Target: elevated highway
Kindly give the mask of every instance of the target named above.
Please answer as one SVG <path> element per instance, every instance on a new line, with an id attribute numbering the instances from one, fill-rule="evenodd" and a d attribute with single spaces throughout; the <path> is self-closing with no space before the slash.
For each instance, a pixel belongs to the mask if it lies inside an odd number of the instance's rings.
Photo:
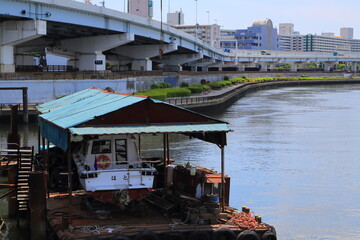
<path id="1" fill-rule="evenodd" d="M 337 62 L 347 62 L 354 72 L 360 59 L 360 54 L 350 54 L 334 56 L 330 54 L 273 52 L 249 51 L 226 52 L 222 49 L 217 49 L 188 34 L 157 21 L 98 6 L 90 5 L 70 0 L 0 0 L 0 72 L 15 72 L 16 66 L 34 65 L 32 52 L 47 52 L 68 58 L 68 64 L 81 71 L 104 71 L 107 63 L 121 70 L 130 70 L 151 71 L 155 67 L 165 67 L 181 71 L 184 66 L 190 67 L 194 71 L 200 70 L 205 71 L 210 68 L 235 68 L 241 71 L 250 66 L 261 66 L 262 72 L 272 68 L 278 63 L 290 63 L 295 72 L 300 64 L 316 62 L 323 62 L 327 72 Z"/>

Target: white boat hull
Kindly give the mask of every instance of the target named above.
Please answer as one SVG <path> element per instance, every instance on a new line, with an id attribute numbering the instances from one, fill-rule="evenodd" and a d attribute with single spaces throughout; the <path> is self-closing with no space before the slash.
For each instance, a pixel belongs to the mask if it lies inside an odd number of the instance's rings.
<path id="1" fill-rule="evenodd" d="M 154 176 L 154 169 L 143 169 L 140 171 L 139 169 L 129 170 L 117 169 L 119 170 L 99 171 L 93 171 L 84 173 L 80 175 L 80 182 L 86 191 L 96 191 L 109 190 L 132 189 L 146 189 L 153 188 Z"/>

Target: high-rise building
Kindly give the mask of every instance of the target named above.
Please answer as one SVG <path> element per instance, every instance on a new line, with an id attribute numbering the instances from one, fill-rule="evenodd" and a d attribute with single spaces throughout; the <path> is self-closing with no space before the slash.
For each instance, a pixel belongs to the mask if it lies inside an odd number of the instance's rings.
<path id="1" fill-rule="evenodd" d="M 340 28 L 340 35 L 342 38 L 349 39 L 353 39 L 353 28 Z"/>
<path id="2" fill-rule="evenodd" d="M 279 26 L 279 35 L 288 36 L 289 36 L 293 35 L 294 31 L 294 24 L 290 23 L 280 23 Z"/>
<path id="3" fill-rule="evenodd" d="M 168 13 L 167 16 L 167 23 L 170 25 L 184 25 L 184 15 L 182 11 L 177 11 L 174 13 Z"/>
<path id="4" fill-rule="evenodd" d="M 128 13 L 144 17 L 148 18 L 152 15 L 151 13 L 149 14 L 150 11 L 148 10 L 151 10 L 152 6 L 150 6 L 150 4 L 152 5 L 152 1 L 146 0 L 128 0 Z"/>
<path id="5" fill-rule="evenodd" d="M 194 25 L 174 25 L 173 27 L 175 28 L 183 31 L 194 36 L 203 41 L 214 47 L 219 48 L 220 46 L 219 40 L 220 34 L 220 26 L 216 24 L 206 25 L 201 25 L 198 24 Z"/>
<path id="6" fill-rule="evenodd" d="M 257 50 L 279 50 L 279 40 L 277 32 L 277 29 L 273 27 L 273 22 L 269 19 L 258 20 L 254 21 L 252 27 L 248 27 L 247 29 L 240 29 L 233 32 L 223 33 L 220 35 L 225 37 L 219 41 L 221 41 L 221 47 L 226 49 L 231 48 L 235 48 L 236 45 L 238 49 Z M 227 36 L 234 36 L 236 40 L 229 40 Z"/>

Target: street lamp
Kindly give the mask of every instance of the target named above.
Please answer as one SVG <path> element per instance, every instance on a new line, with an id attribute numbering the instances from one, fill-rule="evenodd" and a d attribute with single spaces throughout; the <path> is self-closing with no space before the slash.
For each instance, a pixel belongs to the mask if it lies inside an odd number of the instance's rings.
<path id="1" fill-rule="evenodd" d="M 196 25 L 198 23 L 197 10 L 197 0 L 195 0 L 196 6 Z"/>
<path id="2" fill-rule="evenodd" d="M 210 13 L 211 12 L 207 11 L 208 17 L 208 25 L 210 25 Z"/>

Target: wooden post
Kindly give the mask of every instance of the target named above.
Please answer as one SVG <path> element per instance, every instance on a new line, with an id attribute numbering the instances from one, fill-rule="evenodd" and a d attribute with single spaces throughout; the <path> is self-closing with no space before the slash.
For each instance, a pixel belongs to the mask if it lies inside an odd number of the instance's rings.
<path id="1" fill-rule="evenodd" d="M 47 197 L 50 198 L 49 184 L 49 151 L 50 145 L 49 147 L 50 143 L 48 139 L 47 141 L 47 147 L 45 156 L 44 167 L 46 172 L 44 173 L 46 173 L 45 178 L 45 184 L 47 193 Z"/>
<path id="2" fill-rule="evenodd" d="M 166 169 L 167 171 L 166 167 L 167 159 L 167 135 L 165 132 L 163 135 L 163 139 L 164 155 L 164 180 L 163 184 L 165 185 L 163 185 L 165 188 L 167 178 Z"/>
<path id="3" fill-rule="evenodd" d="M 169 164 L 170 158 L 170 150 L 169 139 L 169 135 L 167 132 L 166 137 L 166 141 L 167 155 L 167 159 L 166 163 L 167 163 L 165 167 Z"/>
<path id="4" fill-rule="evenodd" d="M 225 164 L 224 155 L 225 157 L 224 151 L 224 147 L 222 144 L 221 149 L 221 198 L 220 196 L 221 202 L 221 209 L 223 213 L 225 209 L 225 173 L 224 175 L 225 168 Z"/>
<path id="5" fill-rule="evenodd" d="M 46 201 L 45 172 L 31 172 L 29 175 L 29 184 L 30 188 L 29 193 L 29 201 L 31 221 L 31 240 L 37 240 L 46 239 Z"/>
<path id="6" fill-rule="evenodd" d="M 68 137 L 67 135 L 68 143 L 66 154 L 68 166 L 68 184 L 69 202 L 69 223 L 71 223 L 72 219 L 72 173 L 71 175 L 72 171 L 71 150 L 71 139 L 69 131 L 68 133 Z"/>
<path id="7" fill-rule="evenodd" d="M 41 152 L 41 134 L 40 127 L 38 124 L 38 151 L 39 155 Z"/>
<path id="8" fill-rule="evenodd" d="M 28 96 L 27 91 L 28 89 L 29 88 L 25 87 L 23 89 L 23 121 L 24 123 L 28 123 Z"/>

